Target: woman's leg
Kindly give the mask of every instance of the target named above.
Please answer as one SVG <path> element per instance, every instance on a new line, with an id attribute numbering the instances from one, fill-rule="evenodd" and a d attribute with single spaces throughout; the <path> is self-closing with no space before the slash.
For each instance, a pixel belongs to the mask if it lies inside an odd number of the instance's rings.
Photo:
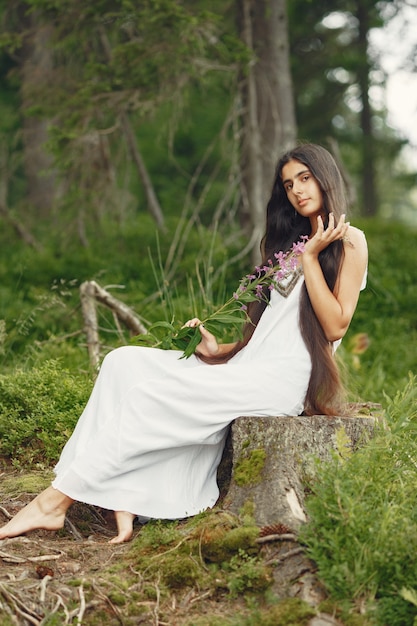
<path id="1" fill-rule="evenodd" d="M 115 515 L 118 531 L 118 535 L 108 542 L 114 544 L 125 542 L 128 541 L 132 538 L 133 532 L 133 523 L 135 515 L 125 511 L 115 511 Z"/>
<path id="2" fill-rule="evenodd" d="M 74 500 L 64 494 L 51 486 L 42 492 L 26 506 L 22 509 L 4 526 L 0 530 L 0 539 L 18 536 L 32 530 L 38 529 L 57 530 L 63 527 L 65 519 L 66 512 Z"/>

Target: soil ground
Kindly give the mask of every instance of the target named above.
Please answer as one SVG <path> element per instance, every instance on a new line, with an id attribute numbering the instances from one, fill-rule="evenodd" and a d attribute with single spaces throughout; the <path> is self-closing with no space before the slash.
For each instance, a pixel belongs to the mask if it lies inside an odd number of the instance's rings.
<path id="1" fill-rule="evenodd" d="M 44 531 L 33 531 L 23 536 L 0 541 L 0 624 L 6 623 L 24 625 L 29 624 L 40 625 L 45 616 L 56 614 L 62 616 L 54 622 L 50 617 L 48 623 L 64 624 L 85 623 L 86 611 L 108 616 L 106 623 L 122 623 L 119 610 L 110 600 L 107 589 L 103 591 L 100 586 L 100 574 L 111 562 L 120 560 L 129 549 L 129 544 L 116 545 L 108 544 L 108 540 L 117 533 L 113 515 L 109 512 L 84 505 L 75 504 L 71 507 L 64 529 L 56 532 Z M 35 496 L 31 493 L 5 494 L 0 483 L 0 526 Z M 9 484 L 13 476 L 13 472 L 3 472 L 0 481 Z M 94 588 L 93 600 L 87 601 L 85 586 L 87 581 L 89 589 Z"/>
<path id="2" fill-rule="evenodd" d="M 63 626 L 67 625 L 88 626 L 209 626 L 236 623 L 235 619 L 239 616 L 243 619 L 263 604 L 250 605 L 244 595 L 232 599 L 223 586 L 220 591 L 201 589 L 197 586 L 176 590 L 164 595 L 156 582 L 150 585 L 140 571 L 136 571 L 131 557 L 132 543 L 111 545 L 107 542 L 117 533 L 113 512 L 77 503 L 69 509 L 64 528 L 59 531 L 33 531 L 24 536 L 0 540 L 0 626 Z M 23 474 L 4 465 L 0 473 L 0 527 L 50 482 L 51 472 Z M 290 561 L 287 557 L 297 544 L 277 542 L 262 546 L 264 560 L 279 559 L 284 564 L 274 571 L 275 592 L 281 588 L 281 579 Z M 278 620 L 280 624 L 303 625 L 341 624 L 336 620 L 310 621 L 306 615 L 294 620 L 289 607 L 286 614 L 290 622 Z M 295 579 L 297 570 L 304 573 L 310 569 L 310 564 L 301 553 L 293 558 L 287 578 Z M 136 523 L 133 540 L 141 531 L 141 525 Z M 273 623 L 254 620 L 246 623 L 254 624 Z M 314 592 L 318 585 L 314 582 L 312 588 Z"/>

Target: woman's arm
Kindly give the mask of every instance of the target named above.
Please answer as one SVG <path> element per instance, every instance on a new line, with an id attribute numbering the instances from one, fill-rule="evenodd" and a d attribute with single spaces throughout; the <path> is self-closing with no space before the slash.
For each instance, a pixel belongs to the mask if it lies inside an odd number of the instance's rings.
<path id="1" fill-rule="evenodd" d="M 332 214 L 329 218 L 328 228 L 324 229 L 322 220 L 319 216 L 317 232 L 306 244 L 302 259 L 304 277 L 311 303 L 328 341 L 332 342 L 342 338 L 345 334 L 348 328 L 356 307 L 368 260 L 366 239 L 361 231 L 344 222 L 344 215 L 335 226 Z M 332 242 L 338 239 L 344 239 L 344 257 L 333 293 L 328 287 L 318 260 L 319 253 Z"/>

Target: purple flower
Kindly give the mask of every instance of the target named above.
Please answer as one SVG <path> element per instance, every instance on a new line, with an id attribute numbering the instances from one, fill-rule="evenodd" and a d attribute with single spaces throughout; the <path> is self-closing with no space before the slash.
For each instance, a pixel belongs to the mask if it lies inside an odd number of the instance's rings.
<path id="1" fill-rule="evenodd" d="M 284 279 L 286 275 L 287 274 L 285 270 L 281 269 L 279 269 L 274 275 L 274 279 L 278 282 Z"/>
<path id="2" fill-rule="evenodd" d="M 278 263 L 276 264 L 281 265 L 284 263 L 284 262 L 287 255 L 281 251 L 277 253 L 274 253 L 274 257 L 275 257 Z"/>
<path id="3" fill-rule="evenodd" d="M 300 242 L 293 243 L 292 248 L 292 252 L 295 254 L 301 254 L 303 253 L 305 248 L 305 243 L 302 241 L 298 241 Z M 309 238 L 306 236 L 302 236 L 302 239 Z"/>

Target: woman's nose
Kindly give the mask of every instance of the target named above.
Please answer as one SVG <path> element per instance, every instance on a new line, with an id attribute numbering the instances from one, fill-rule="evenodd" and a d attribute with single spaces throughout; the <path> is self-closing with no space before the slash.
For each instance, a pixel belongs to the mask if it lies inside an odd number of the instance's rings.
<path id="1" fill-rule="evenodd" d="M 298 182 L 294 181 L 293 186 L 293 193 L 296 195 L 298 195 L 302 192 L 301 187 Z"/>

